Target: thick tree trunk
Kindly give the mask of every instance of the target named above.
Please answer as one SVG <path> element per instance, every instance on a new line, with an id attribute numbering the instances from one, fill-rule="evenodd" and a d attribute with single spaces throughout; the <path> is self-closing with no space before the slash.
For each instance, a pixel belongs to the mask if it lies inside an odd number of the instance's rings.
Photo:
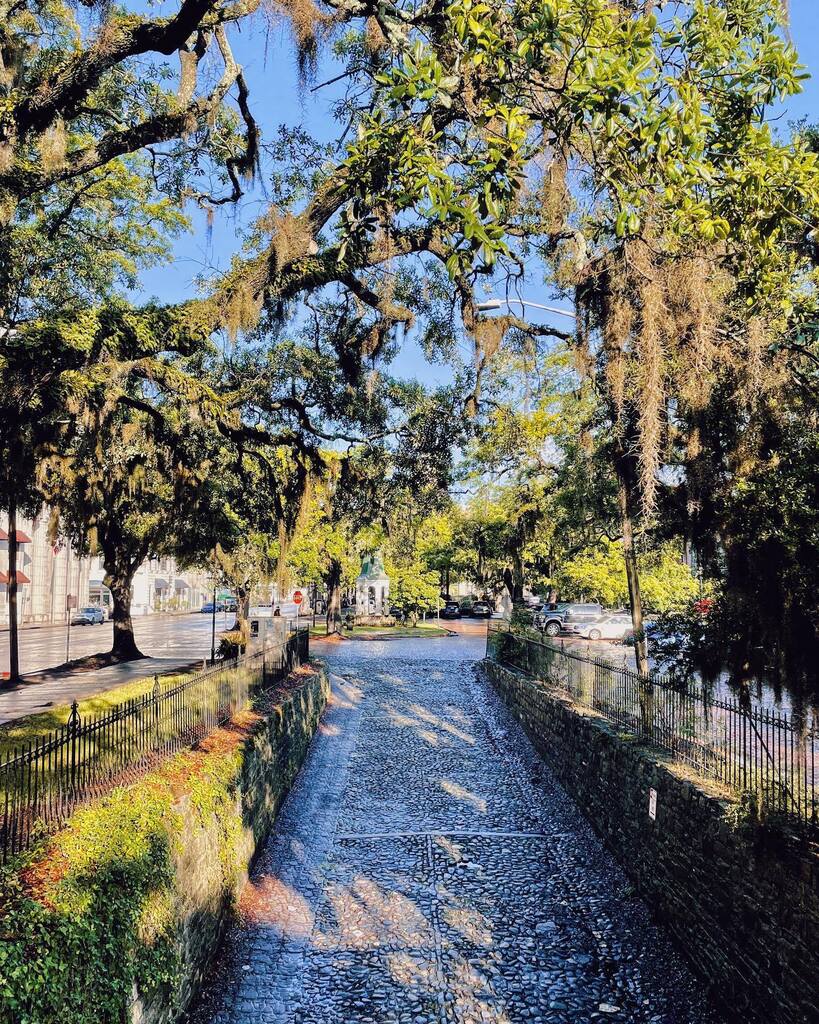
<path id="1" fill-rule="evenodd" d="M 508 566 L 504 571 L 503 578 L 513 604 L 517 606 L 523 603 L 523 585 L 522 566 L 519 559 L 513 557 L 513 566 L 510 570 Z"/>
<path id="2" fill-rule="evenodd" d="M 327 578 L 327 592 L 328 596 L 326 616 L 326 635 L 336 634 L 340 632 L 341 614 L 341 576 L 342 568 L 341 563 L 332 560 Z"/>
<path id="3" fill-rule="evenodd" d="M 233 629 L 241 633 L 243 645 L 247 645 L 250 633 L 249 619 L 250 603 L 250 594 L 251 588 L 248 586 L 236 586 L 236 598 L 237 606 L 235 623 Z"/>
<path id="4" fill-rule="evenodd" d="M 524 578 L 523 559 L 521 553 L 516 553 L 513 558 L 514 593 L 512 599 L 515 604 L 522 604 L 524 599 L 523 591 L 524 589 Z"/>
<path id="5" fill-rule="evenodd" d="M 17 528 L 17 509 L 13 498 L 11 497 L 8 512 L 9 532 L 8 547 L 8 594 L 9 616 L 9 683 L 14 684 L 19 681 L 19 648 L 18 625 L 18 594 L 17 565 L 18 545 L 16 532 Z"/>
<path id="6" fill-rule="evenodd" d="M 105 583 L 111 591 L 112 604 L 113 643 L 110 654 L 118 660 L 136 660 L 144 657 L 136 645 L 130 609 L 132 601 L 134 568 L 117 565 L 113 570 L 107 566 Z"/>
<path id="7" fill-rule="evenodd" d="M 621 454 L 616 461 L 618 485 L 618 501 L 623 539 L 623 547 L 632 623 L 635 640 L 635 652 L 637 671 L 640 678 L 640 707 L 644 730 L 650 733 L 653 723 L 653 689 L 650 677 L 637 559 L 634 541 L 634 517 L 633 513 L 634 471 L 627 454 Z"/>

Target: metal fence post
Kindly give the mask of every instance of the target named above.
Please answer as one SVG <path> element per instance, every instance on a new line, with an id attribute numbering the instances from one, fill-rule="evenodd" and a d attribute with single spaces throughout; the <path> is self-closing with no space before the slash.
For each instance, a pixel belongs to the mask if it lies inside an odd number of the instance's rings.
<path id="1" fill-rule="evenodd" d="M 154 675 L 154 684 L 152 690 L 153 713 L 154 727 L 154 746 L 159 746 L 159 702 L 161 693 L 158 674 Z"/>
<path id="2" fill-rule="evenodd" d="M 78 710 L 78 703 L 75 699 L 71 706 L 71 711 L 68 720 L 68 726 L 70 737 L 70 765 L 71 793 L 73 794 L 76 782 L 77 764 L 77 739 L 80 722 L 80 718 Z"/>

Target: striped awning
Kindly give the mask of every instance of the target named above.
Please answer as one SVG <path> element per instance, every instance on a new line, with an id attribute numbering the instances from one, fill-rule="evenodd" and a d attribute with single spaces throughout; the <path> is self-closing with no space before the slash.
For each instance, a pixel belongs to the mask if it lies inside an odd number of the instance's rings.
<path id="1" fill-rule="evenodd" d="M 19 570 L 17 570 L 17 581 L 18 585 L 31 583 L 31 579 L 26 574 Z M 7 572 L 0 570 L 0 584 L 9 585 L 9 577 Z"/>
<path id="2" fill-rule="evenodd" d="M 15 531 L 16 535 L 17 544 L 24 544 L 31 543 L 33 539 L 24 532 L 19 529 Z M 4 529 L 0 528 L 0 541 L 7 541 L 9 538 L 9 534 Z"/>

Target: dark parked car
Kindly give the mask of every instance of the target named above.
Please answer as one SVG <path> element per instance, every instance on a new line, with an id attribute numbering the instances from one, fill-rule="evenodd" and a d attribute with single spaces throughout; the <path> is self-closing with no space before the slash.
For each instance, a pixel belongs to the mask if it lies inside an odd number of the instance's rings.
<path id="1" fill-rule="evenodd" d="M 567 632 L 576 632 L 577 628 L 603 617 L 606 613 L 601 604 L 597 603 L 571 603 L 566 606 L 563 615 L 563 629 Z"/>
<path id="2" fill-rule="evenodd" d="M 461 612 L 460 605 L 456 602 L 448 602 L 440 612 L 440 617 L 446 619 L 456 619 L 461 617 Z"/>
<path id="3" fill-rule="evenodd" d="M 563 628 L 564 612 L 556 609 L 549 610 L 544 608 L 536 612 L 533 616 L 533 625 L 547 635 L 553 637 L 558 635 Z"/>
<path id="4" fill-rule="evenodd" d="M 202 604 L 201 613 L 212 614 L 214 611 L 214 605 L 212 601 Z M 217 601 L 215 610 L 218 612 L 225 610 L 225 604 Z"/>
<path id="5" fill-rule="evenodd" d="M 490 618 L 492 614 L 492 608 L 488 603 L 480 601 L 472 605 L 471 610 L 471 616 L 478 618 Z"/>

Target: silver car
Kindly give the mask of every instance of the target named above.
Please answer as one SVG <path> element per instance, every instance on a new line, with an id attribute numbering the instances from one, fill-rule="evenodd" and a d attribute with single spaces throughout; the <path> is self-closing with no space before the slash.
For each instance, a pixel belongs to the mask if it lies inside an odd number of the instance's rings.
<path id="1" fill-rule="evenodd" d="M 574 624 L 573 633 L 591 640 L 605 639 L 610 640 L 623 640 L 632 630 L 632 621 L 630 615 L 618 614 L 602 615 L 590 621 Z"/>

